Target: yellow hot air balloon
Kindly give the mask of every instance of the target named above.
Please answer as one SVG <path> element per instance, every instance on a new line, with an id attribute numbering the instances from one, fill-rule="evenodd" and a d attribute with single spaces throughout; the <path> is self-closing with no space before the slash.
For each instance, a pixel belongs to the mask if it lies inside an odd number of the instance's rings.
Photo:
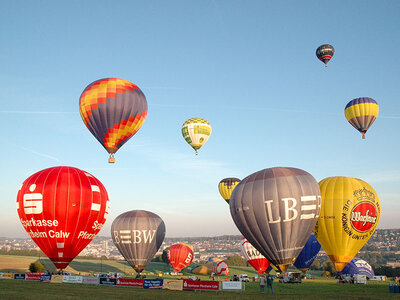
<path id="1" fill-rule="evenodd" d="M 319 182 L 322 201 L 320 215 L 314 229 L 314 233 L 323 248 L 333 263 L 337 271 L 341 271 L 347 263 L 351 261 L 363 246 L 374 233 L 379 221 L 381 208 L 378 196 L 374 189 L 367 183 L 360 179 L 354 178 L 337 176 L 339 177 L 328 177 Z"/>
<path id="2" fill-rule="evenodd" d="M 365 139 L 365 134 L 369 128 L 373 123 L 377 117 L 379 112 L 379 105 L 374 99 L 366 97 L 357 98 L 352 100 L 346 105 L 344 113 L 347 120 L 350 124 L 362 134 L 362 138 Z"/>
<path id="3" fill-rule="evenodd" d="M 210 123 L 206 120 L 201 118 L 191 118 L 184 123 L 182 127 L 182 134 L 187 143 L 195 150 L 196 155 L 198 154 L 197 150 L 201 148 L 207 141 L 211 134 L 212 130 Z"/>
<path id="4" fill-rule="evenodd" d="M 220 194 L 225 201 L 229 204 L 229 201 L 232 193 L 235 187 L 239 184 L 240 180 L 241 179 L 235 178 L 225 178 L 220 181 L 218 187 Z"/>

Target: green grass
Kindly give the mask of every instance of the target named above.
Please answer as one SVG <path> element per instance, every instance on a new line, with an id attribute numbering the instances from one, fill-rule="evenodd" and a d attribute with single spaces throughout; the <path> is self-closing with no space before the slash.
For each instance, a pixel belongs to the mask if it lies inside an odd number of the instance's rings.
<path id="1" fill-rule="evenodd" d="M 71 284 L 45 283 L 25 281 L 9 280 L 0 280 L 0 294 L 1 299 L 64 299 L 155 299 L 159 297 L 163 299 L 258 299 L 266 298 L 273 299 L 373 299 L 400 299 L 400 294 L 390 294 L 388 291 L 388 283 L 376 282 L 370 282 L 366 285 L 337 284 L 334 280 L 310 280 L 306 281 L 301 284 L 286 284 L 274 283 L 275 295 L 261 294 L 259 290 L 258 282 L 251 282 L 246 284 L 246 290 L 243 294 L 228 292 L 209 292 L 180 291 L 158 290 L 147 290 L 140 288 L 117 287 L 103 286 L 94 286 L 78 284 Z"/>

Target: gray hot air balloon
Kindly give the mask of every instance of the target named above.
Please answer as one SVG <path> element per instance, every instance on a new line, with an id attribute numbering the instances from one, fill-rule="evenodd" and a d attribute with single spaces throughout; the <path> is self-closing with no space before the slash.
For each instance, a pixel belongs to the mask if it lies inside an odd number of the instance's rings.
<path id="1" fill-rule="evenodd" d="M 318 219 L 321 201 L 319 185 L 312 175 L 303 170 L 294 168 L 277 167 L 262 170 L 250 175 L 241 181 L 234 189 L 229 203 L 232 217 L 238 229 L 251 244 L 274 265 L 285 271 L 289 264 L 293 263 L 305 245 Z"/>
<path id="2" fill-rule="evenodd" d="M 166 230 L 164 222 L 157 214 L 143 210 L 132 210 L 119 215 L 112 224 L 111 231 L 112 238 L 115 245 L 125 259 L 137 273 L 141 273 L 157 252 L 164 239 Z"/>

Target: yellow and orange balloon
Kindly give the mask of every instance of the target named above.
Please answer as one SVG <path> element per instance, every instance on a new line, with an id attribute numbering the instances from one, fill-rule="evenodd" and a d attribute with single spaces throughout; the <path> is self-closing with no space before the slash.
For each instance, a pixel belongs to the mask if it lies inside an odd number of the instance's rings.
<path id="1" fill-rule="evenodd" d="M 319 242 L 330 258 L 337 271 L 341 271 L 347 263 L 351 261 L 372 235 L 375 231 L 379 222 L 381 209 L 380 201 L 376 192 L 369 184 L 360 179 L 349 177 L 337 176 L 339 177 L 328 177 L 319 182 L 322 201 L 320 214 L 316 225 L 314 229 L 314 233 Z"/>

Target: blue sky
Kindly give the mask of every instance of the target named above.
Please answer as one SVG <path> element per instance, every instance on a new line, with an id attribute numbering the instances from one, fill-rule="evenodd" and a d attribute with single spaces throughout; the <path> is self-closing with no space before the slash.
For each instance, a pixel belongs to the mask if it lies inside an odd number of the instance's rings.
<path id="1" fill-rule="evenodd" d="M 159 214 L 166 222 L 167 236 L 212 236 L 224 234 L 239 234 L 230 216 L 229 208 L 218 192 L 217 184 L 224 177 L 243 178 L 258 170 L 278 166 L 296 167 L 306 170 L 318 180 L 331 176 L 350 176 L 363 179 L 374 187 L 381 199 L 382 211 L 379 228 L 399 228 L 398 214 L 400 207 L 400 165 L 398 157 L 400 120 L 399 81 L 400 61 L 396 55 L 400 46 L 400 1 L 200 1 L 3 1 L 0 13 L 0 102 L 0 123 L 2 130 L 0 153 L 2 160 L 0 175 L 0 236 L 28 237 L 18 219 L 15 204 L 18 188 L 27 177 L 41 169 L 61 165 L 74 166 L 92 173 L 105 185 L 111 201 L 110 216 L 100 234 L 108 237 L 112 221 L 120 214 L 131 209 L 146 209 Z M 147 117 L 140 131 L 117 152 L 115 165 L 108 164 L 106 151 L 89 132 L 80 118 L 78 104 L 80 94 L 89 83 L 104 77 L 119 77 L 137 84 L 146 96 L 149 108 Z M 366 140 L 346 121 L 343 111 L 346 104 L 356 97 L 372 97 L 380 104 L 380 115 L 368 132 Z M 197 157 L 181 136 L 181 125 L 190 117 L 203 117 L 211 123 L 214 132 Z M 327 69 L 315 56 L 316 47 L 325 43 L 332 44 L 337 50 Z"/>

